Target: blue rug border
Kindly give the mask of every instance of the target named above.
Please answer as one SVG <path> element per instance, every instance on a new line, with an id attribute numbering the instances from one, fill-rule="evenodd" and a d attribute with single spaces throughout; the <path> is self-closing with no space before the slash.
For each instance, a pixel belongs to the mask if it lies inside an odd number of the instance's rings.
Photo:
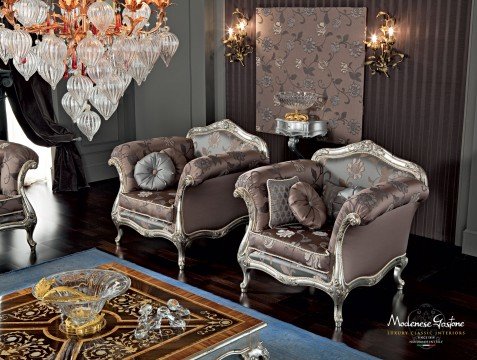
<path id="1" fill-rule="evenodd" d="M 100 257 L 109 258 L 96 266 L 114 262 L 119 264 L 144 273 L 159 280 L 191 292 L 214 302 L 221 303 L 225 306 L 259 319 L 264 318 L 263 322 L 268 322 L 271 320 L 283 323 L 290 327 L 296 332 L 300 332 L 309 337 L 318 337 L 327 342 L 327 346 L 331 346 L 337 351 L 345 349 L 360 358 L 367 358 L 371 359 L 376 358 L 365 352 L 353 348 L 344 343 L 335 341 L 326 337 L 319 335 L 263 313 L 251 308 L 246 307 L 241 304 L 219 296 L 210 292 L 196 287 L 192 285 L 167 276 L 111 254 L 94 247 L 90 249 L 84 250 L 57 258 L 48 260 L 20 269 L 15 269 L 0 275 L 0 282 L 6 276 L 10 276 L 17 272 L 34 269 L 41 266 L 58 261 L 64 260 L 70 257 L 77 257 L 88 253 L 92 253 Z M 10 293 L 29 288 L 23 285 L 8 292 Z M 35 280 L 32 280 L 32 285 Z"/>

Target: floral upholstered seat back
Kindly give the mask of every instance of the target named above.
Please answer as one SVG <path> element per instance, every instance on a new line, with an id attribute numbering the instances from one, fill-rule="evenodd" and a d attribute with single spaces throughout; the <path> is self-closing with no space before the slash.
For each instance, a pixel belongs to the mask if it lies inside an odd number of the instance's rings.
<path id="1" fill-rule="evenodd" d="M 27 147 L 20 144 L 4 141 L 0 141 L 0 184 L 1 194 L 9 196 L 13 196 L 18 195 L 18 178 L 20 174 L 20 170 L 27 161 L 34 161 L 38 164 L 38 156 L 34 151 Z"/>
<path id="2" fill-rule="evenodd" d="M 415 178 L 413 174 L 399 169 L 389 164 L 377 157 L 371 154 L 362 153 L 358 153 L 347 156 L 338 158 L 323 158 L 318 161 L 323 167 L 323 183 L 330 182 L 337 185 L 348 187 L 361 187 L 368 188 L 380 183 L 404 177 Z"/>
<path id="3" fill-rule="evenodd" d="M 216 130 L 210 133 L 196 134 L 191 137 L 194 144 L 194 153 L 195 157 L 215 155 L 229 152 L 251 150 L 260 150 L 252 144 L 244 141 L 230 131 L 224 130 Z"/>

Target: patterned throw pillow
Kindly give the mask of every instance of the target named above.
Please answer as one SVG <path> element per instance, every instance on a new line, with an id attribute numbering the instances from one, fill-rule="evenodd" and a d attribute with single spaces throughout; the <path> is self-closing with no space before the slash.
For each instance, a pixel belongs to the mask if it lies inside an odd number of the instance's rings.
<path id="1" fill-rule="evenodd" d="M 134 177 L 140 188 L 144 190 L 148 190 L 159 191 L 164 189 L 173 184 L 175 176 L 175 168 L 174 164 L 169 156 L 163 153 L 153 152 L 142 159 L 137 163 L 134 169 Z"/>
<path id="2" fill-rule="evenodd" d="M 299 181 L 298 177 L 296 176 L 292 178 L 280 180 L 270 179 L 267 180 L 267 184 L 269 204 L 269 212 L 270 214 L 269 227 L 274 228 L 284 224 L 296 223 L 296 220 L 292 212 L 288 203 L 289 191 L 292 186 Z"/>
<path id="3" fill-rule="evenodd" d="M 328 216 L 336 219 L 343 205 L 349 198 L 363 190 L 365 188 L 359 186 L 347 188 L 347 187 L 338 186 L 330 182 L 326 182 L 324 186 L 323 193 L 323 198 L 327 211 Z"/>
<path id="4" fill-rule="evenodd" d="M 288 202 L 292 212 L 295 217 L 301 224 L 310 228 L 311 229 L 320 229 L 326 221 L 326 207 L 323 201 L 315 190 L 310 184 L 302 182 L 298 182 L 291 187 L 289 194 Z"/>
<path id="5" fill-rule="evenodd" d="M 188 162 L 187 159 L 182 152 L 174 148 L 167 148 L 165 149 L 160 151 L 160 153 L 163 153 L 170 157 L 175 167 L 175 175 L 174 180 L 172 185 L 176 185 L 179 181 L 185 166 Z"/>

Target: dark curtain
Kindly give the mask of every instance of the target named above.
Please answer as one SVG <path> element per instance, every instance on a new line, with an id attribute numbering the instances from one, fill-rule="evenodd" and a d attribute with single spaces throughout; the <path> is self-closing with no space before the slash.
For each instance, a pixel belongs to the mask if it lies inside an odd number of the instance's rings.
<path id="1" fill-rule="evenodd" d="M 53 192 L 75 191 L 88 186 L 84 172 L 80 154 L 74 142 L 75 134 L 56 122 L 53 105 L 50 85 L 37 74 L 31 77 L 28 83 L 10 62 L 11 75 L 13 79 L 13 86 L 6 88 L 9 101 L 16 118 L 28 138 L 34 143 L 40 146 L 56 147 L 56 154 L 54 162 L 54 170 Z"/>
<path id="2" fill-rule="evenodd" d="M 5 88 L 12 85 L 12 81 L 10 77 L 10 71 L 6 70 L 0 69 L 0 140 L 7 140 L 7 123 L 6 119 L 5 96 L 6 98 Z"/>

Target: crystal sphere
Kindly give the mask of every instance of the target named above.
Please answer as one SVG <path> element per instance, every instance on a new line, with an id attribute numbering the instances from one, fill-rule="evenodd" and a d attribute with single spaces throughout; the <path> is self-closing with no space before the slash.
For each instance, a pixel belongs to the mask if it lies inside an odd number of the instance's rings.
<path id="1" fill-rule="evenodd" d="M 172 311 L 177 311 L 180 306 L 179 302 L 175 299 L 169 299 L 167 302 L 167 304 L 168 308 Z"/>

